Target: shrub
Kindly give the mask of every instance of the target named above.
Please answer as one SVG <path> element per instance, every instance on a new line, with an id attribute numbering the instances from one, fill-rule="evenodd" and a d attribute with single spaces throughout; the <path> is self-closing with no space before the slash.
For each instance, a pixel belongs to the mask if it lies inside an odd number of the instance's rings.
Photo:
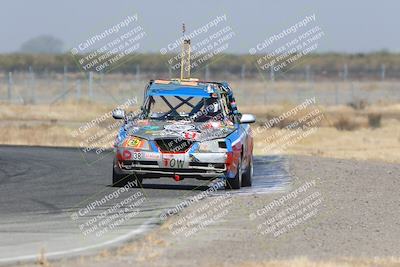
<path id="1" fill-rule="evenodd" d="M 342 116 L 334 123 L 334 127 L 339 130 L 344 131 L 342 130 L 350 131 L 354 130 L 360 126 L 353 120 L 350 120 L 349 118 Z"/>
<path id="2" fill-rule="evenodd" d="M 381 125 L 381 119 L 382 115 L 378 113 L 372 113 L 368 114 L 368 123 L 369 127 L 374 128 L 379 128 Z"/>
<path id="3" fill-rule="evenodd" d="M 348 103 L 348 107 L 349 106 L 356 110 L 361 110 L 365 109 L 366 105 L 367 107 L 367 102 L 364 100 L 355 100 L 355 101 Z"/>

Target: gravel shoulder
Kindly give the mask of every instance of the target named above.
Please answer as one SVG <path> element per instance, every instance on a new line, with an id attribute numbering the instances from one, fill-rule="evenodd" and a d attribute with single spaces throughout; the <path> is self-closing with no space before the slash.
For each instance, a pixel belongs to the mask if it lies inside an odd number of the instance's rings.
<path id="1" fill-rule="evenodd" d="M 273 261 L 292 261 L 300 258 L 300 263 L 286 266 L 308 266 L 307 261 L 331 262 L 355 261 L 360 263 L 353 266 L 366 266 L 359 262 L 377 257 L 381 259 L 392 257 L 387 266 L 395 266 L 400 263 L 400 202 L 399 198 L 400 184 L 400 165 L 377 162 L 346 160 L 301 156 L 289 156 L 289 170 L 293 177 L 293 183 L 287 191 L 265 194 L 232 195 L 226 196 L 223 192 L 192 205 L 180 213 L 169 218 L 160 228 L 155 230 L 141 240 L 126 244 L 116 250 L 103 252 L 95 257 L 51 263 L 55 266 L 157 266 L 271 266 L 266 263 Z M 214 220 L 209 224 L 204 225 L 203 213 Z M 183 225 L 189 226 L 182 230 Z"/>

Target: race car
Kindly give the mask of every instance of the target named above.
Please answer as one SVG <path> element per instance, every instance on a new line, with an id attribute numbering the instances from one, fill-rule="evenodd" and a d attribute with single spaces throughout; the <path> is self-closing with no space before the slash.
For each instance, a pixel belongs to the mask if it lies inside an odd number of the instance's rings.
<path id="1" fill-rule="evenodd" d="M 186 178 L 193 178 L 203 180 L 224 179 L 226 189 L 239 189 L 252 184 L 253 164 L 253 140 L 249 123 L 255 122 L 255 117 L 250 114 L 242 114 L 238 111 L 231 87 L 225 82 L 217 82 L 201 81 L 194 79 L 182 80 L 177 78 L 168 80 L 151 80 L 145 89 L 144 100 L 139 112 L 129 112 L 119 109 L 113 111 L 113 118 L 123 120 L 114 144 L 115 157 L 113 164 L 113 186 L 121 186 L 130 181 L 136 186 L 141 186 L 144 179 L 167 177 L 180 181 Z"/>

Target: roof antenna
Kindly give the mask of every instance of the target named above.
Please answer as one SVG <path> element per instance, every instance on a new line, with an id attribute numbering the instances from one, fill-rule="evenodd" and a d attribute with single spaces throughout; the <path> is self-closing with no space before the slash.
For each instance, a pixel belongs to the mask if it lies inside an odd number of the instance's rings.
<path id="1" fill-rule="evenodd" d="M 189 80 L 190 78 L 190 43 L 190 39 L 185 37 L 186 28 L 184 22 L 182 25 L 182 39 L 183 37 L 181 56 L 181 75 L 180 79 L 183 80 Z"/>

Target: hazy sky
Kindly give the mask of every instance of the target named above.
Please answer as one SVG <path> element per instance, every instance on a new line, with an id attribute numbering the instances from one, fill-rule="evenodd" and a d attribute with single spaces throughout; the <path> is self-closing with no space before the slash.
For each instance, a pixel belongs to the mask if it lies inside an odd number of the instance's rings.
<path id="1" fill-rule="evenodd" d="M 367 52 L 385 49 L 396 52 L 400 52 L 400 17 L 398 13 L 400 9 L 400 1 L 341 0 L 329 1 L 305 1 L 301 0 L 281 1 L 255 1 L 251 0 L 241 1 L 220 1 L 214 0 L 188 1 L 151 1 L 115 0 L 111 1 L 95 0 L 70 0 L 66 1 L 46 0 L 2 0 L 0 11 L 0 33 L 2 37 L 0 44 L 0 52 L 10 52 L 17 51 L 22 43 L 30 38 L 45 34 L 53 35 L 64 41 L 66 50 L 71 48 L 94 34 L 102 31 L 120 21 L 128 15 L 137 13 L 139 18 L 138 24 L 142 25 L 147 35 L 141 45 L 141 52 L 157 52 L 166 44 L 179 37 L 182 21 L 186 24 L 188 31 L 205 24 L 218 15 L 226 14 L 228 18 L 227 24 L 233 29 L 236 34 L 227 51 L 234 53 L 248 53 L 249 49 L 273 34 L 281 31 L 302 19 L 307 15 L 316 14 L 316 24 L 322 28 L 325 34 L 319 44 L 317 51 L 322 52 L 330 51 L 343 52 Z"/>

